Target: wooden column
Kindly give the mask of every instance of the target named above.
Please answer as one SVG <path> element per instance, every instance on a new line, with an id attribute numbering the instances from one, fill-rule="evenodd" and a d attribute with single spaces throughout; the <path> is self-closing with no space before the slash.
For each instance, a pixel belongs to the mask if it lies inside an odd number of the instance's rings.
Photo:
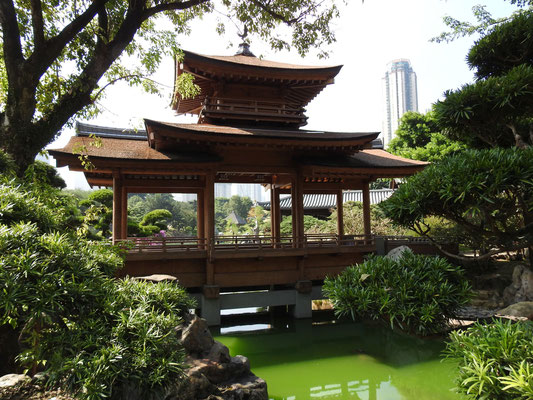
<path id="1" fill-rule="evenodd" d="M 295 247 L 299 247 L 303 246 L 303 243 L 297 243 L 297 241 L 303 241 L 304 237 L 304 218 L 303 195 L 303 177 L 300 172 L 294 178 L 291 186 L 292 208 L 291 212 L 292 216 L 292 228 L 293 242 L 295 245 Z"/>
<path id="2" fill-rule="evenodd" d="M 123 187 L 122 180 L 118 172 L 113 172 L 113 202 L 112 225 L 112 237 L 113 243 L 122 238 L 122 217 L 123 199 L 122 201 L 123 193 Z"/>
<path id="3" fill-rule="evenodd" d="M 127 239 L 128 235 L 128 194 L 127 187 L 123 186 L 122 189 L 122 196 L 121 225 L 121 239 Z"/>
<path id="4" fill-rule="evenodd" d="M 207 250 L 208 254 L 206 268 L 206 285 L 214 285 L 214 268 L 213 257 L 215 232 L 214 191 L 215 177 L 213 173 L 206 175 L 204 194 L 204 232 L 207 243 Z"/>
<path id="5" fill-rule="evenodd" d="M 337 217 L 337 235 L 338 233 L 340 243 L 342 243 L 342 241 L 344 234 L 344 228 L 343 207 L 343 191 L 339 190 L 336 195 Z"/>
<path id="6" fill-rule="evenodd" d="M 204 190 L 197 191 L 197 236 L 199 240 L 199 248 L 205 249 L 205 228 L 204 211 Z"/>
<path id="7" fill-rule="evenodd" d="M 363 214 L 364 230 L 364 234 L 367 235 L 371 235 L 371 229 L 370 206 L 370 194 L 369 185 L 366 181 L 366 183 L 363 183 L 362 193 L 363 197 Z"/>
<path id="8" fill-rule="evenodd" d="M 272 184 L 270 193 L 271 197 L 271 208 L 270 206 L 271 214 L 271 228 L 272 240 L 274 244 L 280 242 L 281 233 L 280 228 L 281 220 L 280 203 L 280 199 L 279 188 L 273 186 Z"/>

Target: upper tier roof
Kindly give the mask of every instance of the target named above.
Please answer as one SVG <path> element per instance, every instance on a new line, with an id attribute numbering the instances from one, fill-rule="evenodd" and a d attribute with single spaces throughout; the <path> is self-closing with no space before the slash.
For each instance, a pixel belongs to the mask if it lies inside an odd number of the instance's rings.
<path id="1" fill-rule="evenodd" d="M 199 86 L 201 91 L 199 95 L 191 99 L 183 99 L 177 94 L 173 102 L 173 108 L 179 113 L 185 113 L 200 114 L 205 106 L 205 99 L 209 97 L 221 98 L 222 103 L 229 100 L 233 103 L 238 100 L 250 100 L 245 88 L 256 95 L 255 100 L 268 102 L 279 105 L 282 109 L 286 106 L 293 107 L 303 107 L 311 101 L 327 85 L 332 83 L 342 66 L 306 66 L 283 63 L 260 59 L 253 56 L 238 55 L 230 56 L 210 56 L 184 51 L 183 61 L 177 63 L 175 81 L 184 72 L 192 74 L 195 78 L 194 83 Z M 271 93 L 267 95 L 258 92 L 258 87 L 278 91 L 278 95 Z M 226 90 L 222 88 L 229 85 L 240 85 L 238 91 Z"/>

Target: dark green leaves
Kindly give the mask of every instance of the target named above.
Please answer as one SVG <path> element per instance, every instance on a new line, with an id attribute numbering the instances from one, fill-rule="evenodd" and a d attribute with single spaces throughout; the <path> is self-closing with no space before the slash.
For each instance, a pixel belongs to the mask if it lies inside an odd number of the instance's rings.
<path id="1" fill-rule="evenodd" d="M 361 264 L 347 268 L 344 272 L 335 278 L 326 279 L 323 289 L 327 297 L 332 301 L 337 315 L 365 319 L 383 320 L 392 327 L 412 333 L 426 335 L 441 332 L 446 328 L 448 319 L 454 317 L 457 310 L 468 302 L 470 289 L 463 276 L 461 269 L 450 264 L 443 258 L 414 255 L 410 252 L 404 252 L 397 261 L 384 257 L 373 256 Z"/>

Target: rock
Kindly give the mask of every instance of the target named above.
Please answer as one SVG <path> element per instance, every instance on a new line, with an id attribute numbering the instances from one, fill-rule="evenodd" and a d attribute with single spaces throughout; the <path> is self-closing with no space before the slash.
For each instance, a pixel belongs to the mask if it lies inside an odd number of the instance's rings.
<path id="1" fill-rule="evenodd" d="M 528 319 L 533 320 L 533 301 L 526 301 L 524 302 L 518 302 L 498 311 L 498 315 L 518 317 L 523 317 Z"/>
<path id="2" fill-rule="evenodd" d="M 268 400 L 267 384 L 264 380 L 251 373 L 238 381 L 227 387 L 221 389 L 222 395 L 225 400 Z"/>
<path id="3" fill-rule="evenodd" d="M 29 376 L 22 374 L 8 374 L 1 377 L 0 378 L 0 388 L 13 387 L 22 384 L 31 382 L 31 378 Z"/>
<path id="4" fill-rule="evenodd" d="M 221 363 L 227 363 L 231 361 L 229 350 L 226 346 L 221 343 L 217 341 L 215 341 L 208 354 L 207 357 L 210 360 Z"/>
<path id="5" fill-rule="evenodd" d="M 175 281 L 178 279 L 174 276 L 165 274 L 151 274 L 153 275 L 135 277 L 132 279 L 137 280 L 141 280 L 154 282 L 171 281 Z"/>
<path id="6" fill-rule="evenodd" d="M 400 258 L 403 252 L 407 251 L 412 253 L 412 250 L 407 246 L 404 245 L 397 247 L 388 252 L 389 253 L 385 256 L 388 258 L 390 258 L 396 261 Z"/>
<path id="7" fill-rule="evenodd" d="M 181 338 L 181 342 L 186 351 L 190 354 L 196 354 L 200 356 L 206 353 L 209 353 L 215 342 L 208 328 L 207 322 L 203 319 L 194 316 L 189 325 L 182 331 Z"/>
<path id="8" fill-rule="evenodd" d="M 502 298 L 505 305 L 513 304 L 518 302 L 533 301 L 533 271 L 532 271 L 523 265 L 517 265 L 513 271 L 512 282 L 509 286 L 504 289 Z"/>

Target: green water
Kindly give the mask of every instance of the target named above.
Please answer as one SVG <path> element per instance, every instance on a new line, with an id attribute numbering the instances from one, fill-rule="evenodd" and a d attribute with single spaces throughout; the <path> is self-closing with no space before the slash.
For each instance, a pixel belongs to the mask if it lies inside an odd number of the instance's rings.
<path id="1" fill-rule="evenodd" d="M 267 325 L 267 330 L 252 332 L 217 334 L 215 338 L 228 346 L 232 355 L 242 354 L 249 358 L 253 372 L 267 381 L 270 399 L 280 400 L 329 399 L 394 400 L 430 400 L 465 399 L 453 391 L 453 382 L 456 366 L 449 361 L 441 362 L 441 353 L 444 347 L 441 340 L 424 340 L 394 333 L 380 326 L 353 323 L 313 324 L 309 321 L 293 321 L 275 326 Z"/>

